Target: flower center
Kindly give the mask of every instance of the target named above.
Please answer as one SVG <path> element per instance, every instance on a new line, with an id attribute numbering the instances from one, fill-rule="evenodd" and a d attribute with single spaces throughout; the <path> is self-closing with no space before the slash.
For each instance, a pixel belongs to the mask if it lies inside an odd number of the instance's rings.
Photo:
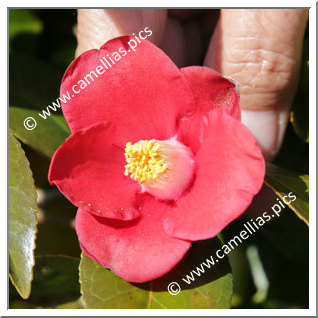
<path id="1" fill-rule="evenodd" d="M 142 140 L 138 142 L 133 144 L 130 142 L 126 143 L 125 154 L 126 162 L 124 175 L 128 177 L 129 173 L 131 178 L 141 183 L 143 183 L 148 180 L 154 180 L 158 178 L 160 174 L 166 171 L 167 165 L 160 155 L 159 151 L 160 149 L 160 144 L 153 139 L 149 141 L 147 140 Z"/>
<path id="2" fill-rule="evenodd" d="M 160 199 L 175 200 L 188 188 L 193 178 L 194 170 L 194 159 L 191 150 L 174 138 L 162 141 L 154 140 L 141 140 L 136 143 L 126 142 L 125 153 L 126 162 L 124 175 L 129 177 L 141 184 L 143 192 L 147 192 Z"/>

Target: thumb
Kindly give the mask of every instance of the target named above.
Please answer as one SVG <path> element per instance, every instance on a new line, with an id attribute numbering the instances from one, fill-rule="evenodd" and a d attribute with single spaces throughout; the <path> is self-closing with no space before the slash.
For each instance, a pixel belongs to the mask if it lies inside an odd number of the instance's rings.
<path id="1" fill-rule="evenodd" d="M 267 160 L 272 160 L 280 148 L 289 118 L 289 112 L 297 86 L 302 48 L 302 43 L 308 15 L 308 10 L 302 9 L 258 9 L 232 10 L 226 9 L 221 11 L 219 22 L 210 43 L 205 60 L 206 65 L 217 70 L 225 76 L 236 80 L 239 84 L 241 97 L 242 117 L 243 123 L 249 128 L 256 138 Z"/>

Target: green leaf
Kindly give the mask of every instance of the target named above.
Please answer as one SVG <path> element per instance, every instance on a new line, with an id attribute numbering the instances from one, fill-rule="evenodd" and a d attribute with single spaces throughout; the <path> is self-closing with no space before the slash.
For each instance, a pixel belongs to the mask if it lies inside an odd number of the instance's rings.
<path id="1" fill-rule="evenodd" d="M 50 158 L 55 151 L 70 133 L 60 108 L 56 107 L 56 112 L 50 110 L 51 115 L 44 119 L 38 115 L 43 115 L 42 110 L 46 110 L 59 96 L 59 87 L 62 76 L 55 68 L 37 59 L 19 54 L 11 54 L 10 59 L 9 75 L 10 81 L 10 90 L 9 94 L 10 104 L 16 107 L 9 107 L 9 126 L 14 135 L 24 143 L 29 146 Z M 24 119 L 31 117 L 36 121 L 36 127 L 32 130 L 28 130 L 24 125 Z"/>
<path id="2" fill-rule="evenodd" d="M 48 118 L 45 120 L 39 117 L 37 110 L 17 107 L 9 107 L 9 128 L 14 135 L 25 144 L 38 151 L 49 158 L 52 156 L 55 151 L 69 135 L 68 128 L 63 126 L 63 122 L 59 122 L 61 116 L 56 115 Z M 37 122 L 37 126 L 32 130 L 27 130 L 24 125 L 24 120 L 28 117 L 33 117 Z"/>
<path id="3" fill-rule="evenodd" d="M 286 195 L 291 192 L 295 195 L 297 199 L 288 206 L 295 212 L 297 216 L 301 219 L 309 226 L 309 182 L 308 175 L 300 175 L 294 172 L 284 169 L 280 168 L 273 164 L 268 163 L 266 170 L 265 182 L 281 199 Z"/>
<path id="4" fill-rule="evenodd" d="M 37 222 L 36 213 L 37 213 L 36 194 L 34 183 L 28 161 L 20 144 L 15 137 L 9 134 L 9 264 L 10 262 L 9 271 L 11 280 L 19 293 L 24 299 L 28 298 L 31 288 L 31 282 L 33 277 L 34 255 Z"/>
<path id="5" fill-rule="evenodd" d="M 36 258 L 36 265 L 34 269 L 34 280 L 32 284 L 32 292 L 28 301 L 30 304 L 44 306 L 52 306 L 77 300 L 80 296 L 80 288 L 78 280 L 78 271 L 79 259 L 77 259 L 65 256 L 40 256 Z"/>
<path id="6" fill-rule="evenodd" d="M 170 309 L 177 308 L 230 308 L 232 292 L 232 277 L 227 259 L 223 259 L 198 277 L 189 285 L 182 280 L 187 275 L 204 261 L 212 255 L 220 246 L 218 239 L 217 238 L 204 241 L 195 242 L 189 251 L 180 263 L 170 272 L 161 278 L 145 284 L 132 284 L 125 281 L 111 272 L 110 270 L 104 268 L 83 254 L 80 265 L 80 274 L 81 290 L 83 297 L 83 301 L 86 308 L 152 308 L 166 308 Z M 166 290 L 170 282 L 177 282 L 181 288 L 181 292 L 176 295 L 172 295 Z"/>
<path id="7" fill-rule="evenodd" d="M 83 305 L 82 300 L 80 297 L 79 299 L 75 301 L 69 302 L 55 306 L 54 308 L 57 309 L 84 309 Z"/>
<path id="8" fill-rule="evenodd" d="M 49 306 L 33 305 L 26 301 L 15 300 L 10 302 L 9 307 L 9 309 L 84 309 L 81 299 L 80 297 L 78 300 L 60 304 L 53 306 Z"/>
<path id="9" fill-rule="evenodd" d="M 33 11 L 24 9 L 9 9 L 9 38 L 10 40 L 16 36 L 17 35 L 24 33 L 29 33 L 36 34 L 40 33 L 43 29 L 43 25 L 41 21 L 37 18 Z"/>

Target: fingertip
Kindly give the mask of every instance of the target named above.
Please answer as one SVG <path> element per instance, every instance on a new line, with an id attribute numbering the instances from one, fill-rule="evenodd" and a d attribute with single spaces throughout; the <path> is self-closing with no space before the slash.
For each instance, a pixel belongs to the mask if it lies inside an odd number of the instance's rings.
<path id="1" fill-rule="evenodd" d="M 127 35 L 137 34 L 147 26 L 152 31 L 152 35 L 148 40 L 158 45 L 162 43 L 167 17 L 167 9 L 78 9 L 78 21 L 76 35 L 77 35 L 78 45 L 76 51 L 76 56 L 90 49 L 98 49 L 106 42 L 112 38 Z"/>
<path id="2" fill-rule="evenodd" d="M 256 139 L 259 145 L 262 150 L 264 157 L 266 161 L 272 161 L 277 154 L 282 144 L 285 132 L 289 119 L 289 110 L 242 110 L 242 121 L 249 129 L 252 133 Z"/>

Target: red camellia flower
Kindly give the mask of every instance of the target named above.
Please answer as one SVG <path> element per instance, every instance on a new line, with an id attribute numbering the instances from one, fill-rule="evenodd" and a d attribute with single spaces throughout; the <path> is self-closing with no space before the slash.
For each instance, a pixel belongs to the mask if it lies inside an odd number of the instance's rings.
<path id="1" fill-rule="evenodd" d="M 79 93 L 61 107 L 72 133 L 55 153 L 50 166 L 49 179 L 78 209 L 76 217 L 76 230 L 81 247 L 85 254 L 130 282 L 145 282 L 159 277 L 171 270 L 182 258 L 191 246 L 191 242 L 213 237 L 232 221 L 243 213 L 263 183 L 265 167 L 262 154 L 249 130 L 240 121 L 239 97 L 235 85 L 211 69 L 203 67 L 189 67 L 178 69 L 164 52 L 146 40 L 140 42 L 133 53 L 128 44 L 130 37 L 121 37 L 109 41 L 98 50 L 90 50 L 81 55 L 70 65 L 63 78 L 61 88 L 61 96 L 67 92 Z M 84 78 L 90 79 L 91 83 L 85 86 Z M 111 60 L 115 52 L 120 53 Z"/>

